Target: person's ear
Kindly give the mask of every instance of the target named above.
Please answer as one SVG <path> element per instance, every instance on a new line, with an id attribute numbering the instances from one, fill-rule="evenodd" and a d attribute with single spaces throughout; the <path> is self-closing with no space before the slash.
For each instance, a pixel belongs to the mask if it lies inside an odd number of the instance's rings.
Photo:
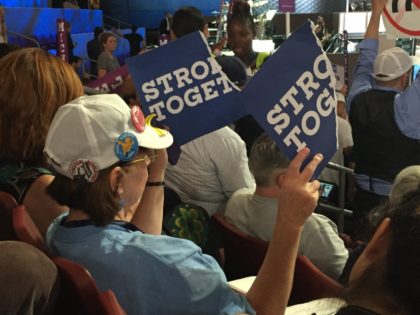
<path id="1" fill-rule="evenodd" d="M 391 226 L 391 218 L 385 218 L 381 223 L 375 232 L 373 236 L 367 245 L 364 251 L 365 257 L 371 261 L 374 261 L 386 254 L 390 238 Z"/>
<path id="2" fill-rule="evenodd" d="M 400 85 L 401 89 L 405 89 L 409 84 L 409 80 L 410 72 L 408 72 L 406 73 L 400 77 Z"/>
<path id="3" fill-rule="evenodd" d="M 282 184 L 286 177 L 286 174 L 283 172 L 277 175 L 276 176 L 276 183 L 279 188 L 283 187 L 282 186 Z"/>
<path id="4" fill-rule="evenodd" d="M 208 26 L 209 25 L 205 24 L 203 29 L 203 33 L 206 39 L 207 41 L 209 37 L 209 33 Z"/>
<path id="5" fill-rule="evenodd" d="M 118 167 L 114 167 L 109 174 L 108 179 L 110 187 L 113 192 L 116 192 L 118 188 L 118 187 L 121 183 L 122 175 L 123 177 L 123 172 L 121 167 L 117 166 Z"/>

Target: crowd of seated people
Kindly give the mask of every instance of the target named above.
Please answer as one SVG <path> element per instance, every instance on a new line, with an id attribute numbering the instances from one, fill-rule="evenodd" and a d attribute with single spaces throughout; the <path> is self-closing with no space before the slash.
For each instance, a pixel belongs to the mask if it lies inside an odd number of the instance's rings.
<path id="1" fill-rule="evenodd" d="M 305 147 L 290 162 L 265 133 L 247 142 L 229 125 L 182 145 L 177 165 L 169 165 L 166 149 L 172 145 L 173 139 L 169 131 L 153 127 L 147 121 L 141 127 L 132 120 L 144 118 L 141 110 L 131 109 L 120 96 L 107 94 L 85 96 L 82 83 L 71 65 L 38 48 L 19 48 L 1 44 L 0 71 L 0 190 L 9 193 L 26 208 L 54 254 L 74 260 L 88 269 L 102 291 L 112 289 L 127 314 L 325 314 L 419 314 L 418 279 L 420 221 L 418 217 L 420 197 L 419 172 L 419 78 L 408 86 L 408 76 L 413 63 L 405 51 L 394 48 L 378 54 L 378 33 L 380 17 L 387 0 L 372 0 L 372 12 L 364 39 L 360 45 L 360 56 L 348 99 L 338 97 L 338 122 L 340 164 L 351 145 L 354 152 L 345 156 L 355 162 L 356 192 L 353 208 L 357 225 L 353 237 L 360 237 L 358 250 L 347 249 L 338 234 L 336 225 L 329 218 L 314 212 L 318 204 L 320 184 L 312 176 L 323 157 L 319 153 L 303 168 L 302 163 L 311 152 Z M 210 216 L 217 212 L 243 232 L 269 242 L 267 254 L 254 283 L 245 295 L 230 289 L 220 263 L 189 241 L 162 235 L 164 185 L 168 185 L 182 201 L 203 207 Z M 35 314 L 49 314 L 55 301 L 54 292 L 59 284 L 56 269 L 49 258 L 19 243 L 1 242 L 1 263 L 21 270 L 26 261 L 17 265 L 20 250 L 28 255 L 22 258 L 42 265 L 43 277 L 31 272 L 34 290 L 19 277 L 12 277 L 10 294 L 21 286 L 25 288 L 8 303 L 0 302 L 0 310 L 19 313 L 18 309 L 33 309 Z M 228 43 L 236 56 L 229 60 L 217 59 L 227 72 L 235 63 L 235 83 L 244 83 L 263 63 L 249 45 L 255 35 L 255 29 L 249 18 L 249 4 L 238 0 L 228 24 Z M 296 255 L 305 255 L 327 276 L 344 281 L 347 285 L 343 295 L 288 307 Z M 97 75 L 101 77 L 121 66 L 114 53 L 116 46 L 116 35 L 98 28 L 91 46 L 97 60 Z M 173 14 L 171 36 L 172 41 L 195 31 L 208 32 L 202 12 L 192 7 L 183 7 Z M 237 131 L 247 123 L 244 119 L 236 125 Z M 72 58 L 76 67 L 79 60 Z M 346 105 L 348 118 L 343 110 Z"/>

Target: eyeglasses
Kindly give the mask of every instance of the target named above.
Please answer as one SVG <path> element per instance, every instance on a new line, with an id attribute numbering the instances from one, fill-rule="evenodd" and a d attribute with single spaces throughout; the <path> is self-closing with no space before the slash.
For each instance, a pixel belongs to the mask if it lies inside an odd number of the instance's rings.
<path id="1" fill-rule="evenodd" d="M 130 165 L 136 163 L 142 162 L 144 161 L 147 163 L 145 164 L 150 164 L 150 163 L 155 161 L 155 160 L 158 156 L 157 154 L 155 155 L 150 156 L 146 154 L 144 156 L 138 159 L 133 160 L 126 163 L 125 165 Z"/>

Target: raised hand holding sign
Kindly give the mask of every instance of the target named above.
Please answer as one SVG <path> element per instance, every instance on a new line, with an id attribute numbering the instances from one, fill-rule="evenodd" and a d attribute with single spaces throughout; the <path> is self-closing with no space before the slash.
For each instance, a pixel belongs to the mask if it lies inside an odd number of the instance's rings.
<path id="1" fill-rule="evenodd" d="M 331 64 L 322 49 L 318 40 L 313 32 L 312 23 L 308 21 L 291 35 L 287 41 L 268 59 L 262 68 L 247 85 L 240 95 L 240 99 L 249 111 L 287 156 L 291 159 L 304 147 L 309 147 L 311 152 L 315 153 L 319 152 L 324 155 L 324 159 L 314 175 L 316 178 L 337 149 L 336 120 L 336 104 L 334 96 L 335 79 Z M 311 159 L 312 155 L 307 158 L 307 161 Z"/>

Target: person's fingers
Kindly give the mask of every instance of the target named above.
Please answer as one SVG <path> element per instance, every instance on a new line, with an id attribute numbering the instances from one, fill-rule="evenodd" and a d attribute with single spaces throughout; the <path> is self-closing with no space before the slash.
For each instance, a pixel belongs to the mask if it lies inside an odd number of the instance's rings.
<path id="1" fill-rule="evenodd" d="M 313 174 L 316 169 L 322 160 L 323 158 L 322 154 L 318 153 L 312 159 L 305 167 L 301 173 L 301 179 L 305 181 L 309 181 Z"/>
<path id="2" fill-rule="evenodd" d="M 314 192 L 319 191 L 320 187 L 320 182 L 317 180 L 315 180 L 310 183 L 311 184 L 311 188 L 312 188 Z"/>
<path id="3" fill-rule="evenodd" d="M 303 162 L 309 154 L 310 152 L 309 148 L 305 147 L 306 148 L 301 149 L 297 154 L 291 161 L 289 165 L 288 169 L 286 173 L 288 173 L 294 176 L 296 176 L 300 173 L 300 169 Z"/>

